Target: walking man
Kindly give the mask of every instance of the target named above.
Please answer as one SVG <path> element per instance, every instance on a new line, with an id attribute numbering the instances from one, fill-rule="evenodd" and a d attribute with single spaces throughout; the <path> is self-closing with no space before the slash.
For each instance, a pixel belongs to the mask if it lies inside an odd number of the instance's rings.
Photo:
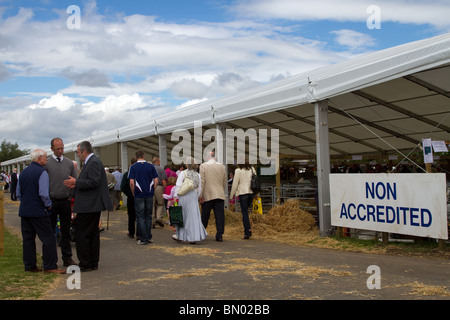
<path id="1" fill-rule="evenodd" d="M 227 179 L 225 166 L 215 161 L 214 152 L 211 152 L 210 156 L 205 163 L 201 164 L 200 168 L 201 184 L 202 182 L 200 201 L 202 204 L 202 222 L 206 230 L 209 221 L 211 209 L 213 209 L 215 217 L 217 233 L 216 234 L 216 241 L 221 242 L 223 241 L 223 237 L 225 222 L 224 212 L 225 190 L 227 187 Z"/>
<path id="2" fill-rule="evenodd" d="M 129 174 L 130 184 L 130 188 L 135 199 L 135 209 L 137 224 L 137 231 L 139 238 L 136 244 L 145 245 L 152 242 L 151 240 L 152 236 L 151 230 L 152 224 L 152 213 L 154 189 L 157 184 L 158 186 L 158 175 L 155 168 L 152 164 L 146 162 L 144 158 L 144 151 L 138 150 L 135 154 L 137 159 L 136 163 L 130 167 Z"/>

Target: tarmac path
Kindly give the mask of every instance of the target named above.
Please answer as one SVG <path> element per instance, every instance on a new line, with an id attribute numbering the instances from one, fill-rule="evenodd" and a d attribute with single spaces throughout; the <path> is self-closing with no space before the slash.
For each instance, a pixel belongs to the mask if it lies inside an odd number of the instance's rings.
<path id="1" fill-rule="evenodd" d="M 228 240 L 225 234 L 223 243 L 216 242 L 211 234 L 207 239 L 194 245 L 174 242 L 171 238 L 172 230 L 168 227 L 153 229 L 153 244 L 138 246 L 135 240 L 127 237 L 127 214 L 123 211 L 110 212 L 109 229 L 101 233 L 101 256 L 98 270 L 80 274 L 80 289 L 69 289 L 67 284 L 71 274 L 62 275 L 43 299 L 50 300 L 240 300 L 248 301 L 261 300 L 450 300 L 450 260 L 444 259 L 366 254 L 283 244 L 260 240 Z M 20 219 L 17 214 L 17 203 L 5 203 L 5 226 L 20 236 Z M 375 276 L 367 267 L 375 265 L 380 269 L 380 288 L 368 289 L 367 280 Z M 103 213 L 103 225 L 106 229 L 107 214 Z M 77 261 L 75 247 L 73 243 L 73 259 Z"/>

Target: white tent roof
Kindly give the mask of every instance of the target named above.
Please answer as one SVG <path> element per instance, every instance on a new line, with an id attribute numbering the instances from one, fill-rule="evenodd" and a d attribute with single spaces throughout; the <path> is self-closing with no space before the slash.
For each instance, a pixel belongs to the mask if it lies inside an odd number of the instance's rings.
<path id="1" fill-rule="evenodd" d="M 280 130 L 280 154 L 314 155 L 316 151 L 314 114 L 313 103 L 322 100 L 328 100 L 329 111 L 330 155 L 342 155 L 368 153 L 386 153 L 394 148 L 400 150 L 410 150 L 427 137 L 450 141 L 450 33 L 435 37 L 407 44 L 358 57 L 341 63 L 306 72 L 290 78 L 236 94 L 210 100 L 154 118 L 153 122 L 135 124 L 101 135 L 88 138 L 94 146 L 99 147 L 127 141 L 131 144 L 158 144 L 157 134 L 171 134 L 175 129 L 193 129 L 195 121 L 201 121 L 203 126 L 225 123 L 232 128 L 275 128 Z M 66 152 L 75 151 L 78 142 L 66 143 Z M 3 165 L 24 161 L 26 157 L 1 163 Z"/>

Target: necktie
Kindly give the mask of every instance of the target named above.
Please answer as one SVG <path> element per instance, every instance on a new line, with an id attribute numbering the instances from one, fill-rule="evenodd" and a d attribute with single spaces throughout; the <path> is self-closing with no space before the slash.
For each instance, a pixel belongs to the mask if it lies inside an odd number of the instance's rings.
<path id="1" fill-rule="evenodd" d="M 58 162 L 61 162 L 61 158 L 59 157 L 57 157 Z"/>

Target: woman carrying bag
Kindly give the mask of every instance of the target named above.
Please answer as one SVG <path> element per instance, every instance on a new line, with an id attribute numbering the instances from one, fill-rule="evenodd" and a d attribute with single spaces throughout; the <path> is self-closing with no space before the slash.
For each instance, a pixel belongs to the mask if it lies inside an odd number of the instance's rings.
<path id="1" fill-rule="evenodd" d="M 207 235 L 207 233 L 202 223 L 198 199 L 201 192 L 201 183 L 200 176 L 197 172 L 198 165 L 194 164 L 194 159 L 188 156 L 186 163 L 186 170 L 183 170 L 179 175 L 176 184 L 174 198 L 178 200 L 178 206 L 182 206 L 183 226 L 176 226 L 176 233 L 172 236 L 175 241 L 187 241 L 194 245 L 196 241 L 201 241 L 205 239 Z M 183 182 L 189 182 L 192 187 L 189 187 L 187 193 L 177 194 L 182 189 Z M 184 181 L 188 179 L 189 181 Z"/>
<path id="2" fill-rule="evenodd" d="M 241 209 L 244 229 L 244 235 L 243 239 L 249 239 L 252 235 L 249 217 L 248 212 L 249 207 L 252 208 L 252 204 L 254 193 L 251 188 L 252 173 L 256 173 L 246 160 L 246 164 L 238 164 L 238 168 L 235 170 L 233 184 L 229 196 L 231 200 L 234 196 L 239 197 L 239 201 Z"/>

